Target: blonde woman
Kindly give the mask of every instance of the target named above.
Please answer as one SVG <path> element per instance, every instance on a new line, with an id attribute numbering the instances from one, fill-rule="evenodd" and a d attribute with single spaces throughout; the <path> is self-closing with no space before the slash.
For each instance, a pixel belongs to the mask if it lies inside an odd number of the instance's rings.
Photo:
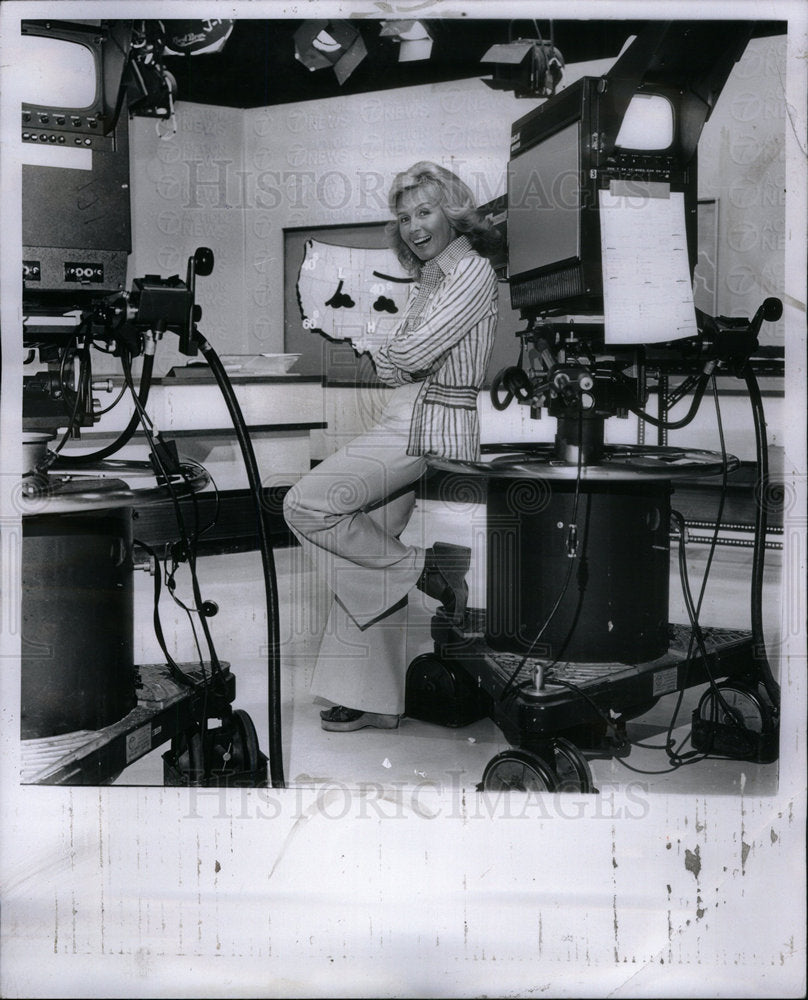
<path id="1" fill-rule="evenodd" d="M 336 597 L 322 641 L 312 687 L 313 693 L 334 706 L 321 712 L 322 728 L 336 733 L 368 728 L 396 729 L 405 706 L 407 594 L 415 587 L 441 602 L 446 613 L 461 620 L 465 607 L 470 550 L 438 541 L 426 550 L 399 540 L 416 504 L 413 484 L 424 474 L 429 456 L 473 460 L 480 456 L 477 402 L 493 343 L 497 314 L 497 282 L 487 255 L 494 251 L 497 235 L 477 211 L 471 191 L 455 174 L 435 164 L 422 161 L 396 176 L 389 194 L 391 245 L 416 280 L 400 321 L 381 343 L 354 342 L 355 349 L 370 351 L 380 380 L 395 388 L 378 424 L 323 461 L 287 493 L 284 510 L 287 523 Z"/>

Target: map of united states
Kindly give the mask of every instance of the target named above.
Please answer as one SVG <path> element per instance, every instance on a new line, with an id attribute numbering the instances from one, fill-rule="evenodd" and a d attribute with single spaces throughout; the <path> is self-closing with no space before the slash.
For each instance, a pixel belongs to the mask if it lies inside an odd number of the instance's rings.
<path id="1" fill-rule="evenodd" d="M 306 242 L 304 258 L 298 275 L 297 292 L 304 328 L 321 333 L 335 340 L 358 339 L 380 326 L 386 326 L 398 319 L 405 305 L 413 279 L 404 271 L 392 250 L 360 248 L 328 244 L 311 239 Z"/>

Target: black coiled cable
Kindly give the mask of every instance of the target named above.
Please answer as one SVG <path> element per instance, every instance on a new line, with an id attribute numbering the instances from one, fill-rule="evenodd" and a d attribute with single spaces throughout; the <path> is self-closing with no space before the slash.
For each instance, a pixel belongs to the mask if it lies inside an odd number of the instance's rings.
<path id="1" fill-rule="evenodd" d="M 703 373 L 696 385 L 691 404 L 686 414 L 681 418 L 675 421 L 661 420 L 642 410 L 638 404 L 632 400 L 625 402 L 626 408 L 644 422 L 665 430 L 673 430 L 680 429 L 688 425 L 694 418 L 699 408 L 710 379 L 710 374 Z M 624 377 L 619 380 L 625 382 Z"/>
<path id="2" fill-rule="evenodd" d="M 62 456 L 58 457 L 53 463 L 53 467 L 57 469 L 61 466 L 71 466 L 93 464 L 103 460 L 114 454 L 130 441 L 140 423 L 140 413 L 147 403 L 150 390 L 154 361 L 154 354 L 148 353 L 144 356 L 138 393 L 139 406 L 136 405 L 129 422 L 126 427 L 114 441 L 93 453 Z"/>

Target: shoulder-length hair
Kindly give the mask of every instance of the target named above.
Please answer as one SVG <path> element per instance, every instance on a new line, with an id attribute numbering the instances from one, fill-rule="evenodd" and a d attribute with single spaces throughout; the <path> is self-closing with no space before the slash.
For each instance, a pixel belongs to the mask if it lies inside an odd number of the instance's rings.
<path id="1" fill-rule="evenodd" d="M 488 219 L 482 217 L 475 204 L 474 197 L 468 186 L 452 172 L 432 162 L 422 160 L 396 176 L 389 191 L 388 202 L 391 213 L 396 216 L 398 199 L 406 191 L 423 188 L 440 206 L 455 231 L 459 234 L 466 234 L 475 250 L 487 258 L 496 252 L 500 244 L 500 236 Z M 398 221 L 394 219 L 387 224 L 387 234 L 391 246 L 405 270 L 418 276 L 421 270 L 421 262 L 401 238 Z"/>

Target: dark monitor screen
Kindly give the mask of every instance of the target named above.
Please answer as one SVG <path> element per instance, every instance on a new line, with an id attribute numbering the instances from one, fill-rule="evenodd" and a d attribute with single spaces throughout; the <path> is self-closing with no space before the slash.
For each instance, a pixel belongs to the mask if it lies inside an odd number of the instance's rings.
<path id="1" fill-rule="evenodd" d="M 543 141 L 513 157 L 508 165 L 508 226 L 509 276 L 518 278 L 540 268 L 568 259 L 581 257 L 580 217 L 581 193 L 578 177 L 581 123 L 577 121 L 566 126 Z"/>

